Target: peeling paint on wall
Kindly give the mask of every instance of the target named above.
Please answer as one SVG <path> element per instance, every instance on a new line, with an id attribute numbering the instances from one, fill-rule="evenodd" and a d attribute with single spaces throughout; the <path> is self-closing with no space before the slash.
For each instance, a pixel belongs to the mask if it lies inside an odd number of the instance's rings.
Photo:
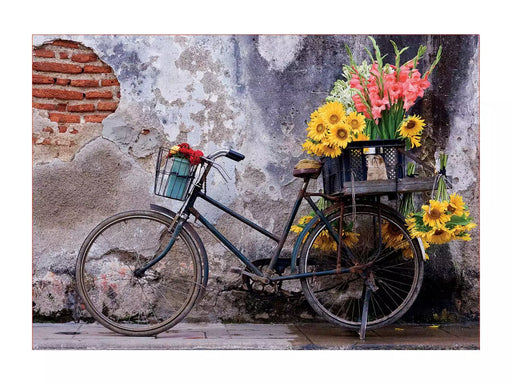
<path id="1" fill-rule="evenodd" d="M 357 61 L 364 59 L 369 42 L 366 36 L 329 35 L 279 36 L 228 35 L 206 36 L 80 35 L 60 36 L 34 36 L 33 45 L 37 47 L 56 39 L 71 40 L 90 48 L 113 72 L 118 81 L 122 97 L 116 110 L 89 131 L 88 139 L 76 143 L 71 155 L 64 159 L 34 156 L 34 311 L 40 315 L 57 316 L 68 301 L 65 292 L 51 288 L 49 270 L 65 285 L 73 287 L 74 262 L 83 239 L 99 221 L 117 212 L 130 209 L 147 209 L 152 201 L 176 210 L 179 203 L 152 195 L 155 157 L 158 146 L 187 142 L 206 153 L 231 146 L 247 157 L 238 164 L 224 158 L 222 163 L 231 179 L 227 184 L 219 174 L 212 174 L 207 187 L 210 195 L 275 233 L 280 234 L 300 184 L 292 175 L 293 164 L 305 157 L 301 145 L 305 137 L 306 120 L 323 101 L 348 60 L 344 45 L 350 45 Z M 431 158 L 439 147 L 451 153 L 450 169 L 458 181 L 454 190 L 462 194 L 477 218 L 479 207 L 479 185 L 478 36 L 404 36 L 375 36 L 384 53 L 394 54 L 388 40 L 393 39 L 400 46 L 411 46 L 411 54 L 420 43 L 428 46 L 426 63 L 430 61 L 440 43 L 446 48 L 443 59 L 430 79 L 433 84 L 415 110 L 431 123 L 425 131 L 426 141 L 417 154 L 423 158 Z M 445 308 L 462 316 L 479 316 L 479 236 L 471 243 L 440 248 L 431 258 L 424 288 L 413 313 L 424 320 Z M 270 320 L 284 319 L 293 314 L 307 318 L 313 315 L 300 298 L 279 301 L 281 309 L 270 300 L 260 307 L 241 289 L 240 277 L 228 271 L 237 260 L 199 227 L 212 263 L 209 295 L 191 315 L 191 319 L 247 320 L 268 315 Z M 228 217 L 215 208 L 200 204 L 197 208 L 224 232 L 226 236 L 255 259 L 268 257 L 273 245 L 261 245 L 259 235 L 246 227 L 235 229 Z M 58 131 L 58 123 L 51 122 L 41 110 L 33 109 L 34 132 L 41 132 L 46 126 Z M 442 295 L 447 298 L 436 302 L 428 298 Z M 52 301 L 46 299 L 49 292 L 59 297 Z M 319 180 L 311 189 L 322 188 Z"/>

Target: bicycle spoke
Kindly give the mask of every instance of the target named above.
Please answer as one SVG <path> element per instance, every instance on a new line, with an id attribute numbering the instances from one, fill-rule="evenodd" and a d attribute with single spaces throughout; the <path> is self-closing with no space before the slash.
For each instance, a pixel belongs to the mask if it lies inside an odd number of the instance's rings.
<path id="1" fill-rule="evenodd" d="M 171 224 L 171 219 L 161 214 L 149 211 L 134 211 L 117 215 L 101 224 L 91 233 L 81 249 L 77 266 L 77 278 L 80 294 L 84 298 L 87 309 L 99 322 L 111 329 L 124 334 L 150 335 L 158 333 L 172 326 L 190 311 L 202 288 L 201 273 L 202 265 L 192 239 L 184 228 L 178 236 L 170 252 L 138 278 L 134 272 L 161 254 L 169 242 L 171 234 L 165 229 Z"/>
<path id="2" fill-rule="evenodd" d="M 416 297 L 423 272 L 422 258 L 418 256 L 418 249 L 413 242 L 401 218 L 395 216 L 387 210 L 380 210 L 370 204 L 358 208 L 356 217 L 352 214 L 350 206 L 344 211 L 343 230 L 348 231 L 346 245 L 354 259 L 352 263 L 346 259 L 346 252 L 342 252 L 342 262 L 344 267 L 355 266 L 361 269 L 361 274 L 366 276 L 374 275 L 376 290 L 369 292 L 367 328 L 382 326 L 398 318 L 408 309 Z M 311 278 L 305 278 L 301 281 L 307 300 L 317 312 L 333 323 L 360 330 L 362 320 L 364 281 L 360 274 L 353 274 L 350 278 L 346 276 L 335 283 L 324 276 L 317 276 L 318 282 L 313 284 Z M 308 270 L 309 265 L 314 264 L 320 253 L 313 245 L 325 226 L 322 222 L 308 236 L 301 255 L 301 271 Z M 335 251 L 330 251 L 330 257 L 323 257 L 322 270 L 331 270 L 336 268 L 338 258 Z M 327 218 L 331 223 L 339 223 L 339 213 L 335 212 Z M 404 256 L 404 251 L 408 249 L 409 259 Z M 322 241 L 326 241 L 325 236 Z"/>

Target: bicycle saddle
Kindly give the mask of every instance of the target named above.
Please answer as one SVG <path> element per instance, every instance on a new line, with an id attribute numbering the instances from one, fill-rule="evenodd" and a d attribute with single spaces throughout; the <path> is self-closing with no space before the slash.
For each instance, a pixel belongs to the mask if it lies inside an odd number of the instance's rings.
<path id="1" fill-rule="evenodd" d="M 293 176 L 303 178 L 309 177 L 315 179 L 320 175 L 322 168 L 323 164 L 318 161 L 307 159 L 303 159 L 298 162 L 295 166 L 293 172 Z"/>

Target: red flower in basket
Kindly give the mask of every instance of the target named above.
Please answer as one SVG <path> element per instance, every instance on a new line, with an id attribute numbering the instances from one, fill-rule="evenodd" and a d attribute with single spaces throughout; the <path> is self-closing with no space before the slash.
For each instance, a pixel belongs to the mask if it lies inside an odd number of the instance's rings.
<path id="1" fill-rule="evenodd" d="M 178 154 L 190 161 L 191 165 L 197 165 L 201 163 L 201 157 L 204 156 L 203 152 L 199 150 L 193 150 L 188 143 L 182 143 L 172 147 L 168 155 L 170 157 Z"/>

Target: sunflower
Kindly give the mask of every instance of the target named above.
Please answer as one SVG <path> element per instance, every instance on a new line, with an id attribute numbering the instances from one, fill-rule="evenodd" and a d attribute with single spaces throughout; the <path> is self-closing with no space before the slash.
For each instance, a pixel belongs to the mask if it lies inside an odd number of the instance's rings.
<path id="1" fill-rule="evenodd" d="M 419 147 L 421 146 L 420 139 L 421 136 L 419 135 L 414 135 L 410 137 L 409 137 L 411 145 L 411 148 Z"/>
<path id="2" fill-rule="evenodd" d="M 419 215 L 415 215 L 411 214 L 405 221 L 406 221 L 407 228 L 410 234 L 414 238 L 418 238 L 422 239 L 426 237 L 427 232 L 431 230 L 431 227 L 427 226 L 423 223 L 423 218 Z"/>
<path id="3" fill-rule="evenodd" d="M 342 235 L 343 241 L 345 246 L 347 247 L 351 247 L 355 245 L 359 240 L 359 233 L 347 231 L 344 231 Z"/>
<path id="4" fill-rule="evenodd" d="M 399 130 L 399 134 L 404 137 L 410 137 L 419 135 L 423 129 L 425 124 L 423 119 L 418 116 L 414 115 L 408 117 L 402 124 Z"/>
<path id="5" fill-rule="evenodd" d="M 466 225 L 456 225 L 451 231 L 454 235 L 457 240 L 470 241 L 471 239 L 470 235 L 468 232 L 472 229 L 476 227 L 476 223 L 470 223 Z"/>
<path id="6" fill-rule="evenodd" d="M 337 101 L 333 101 L 325 104 L 318 109 L 319 114 L 328 125 L 333 126 L 345 120 L 346 115 L 345 114 L 345 110 L 343 104 Z"/>
<path id="7" fill-rule="evenodd" d="M 326 136 L 327 132 L 327 128 L 326 124 L 320 115 L 315 115 L 311 120 L 308 125 L 307 132 L 308 130 L 308 137 L 316 141 L 320 141 Z"/>
<path id="8" fill-rule="evenodd" d="M 323 230 L 319 235 L 315 241 L 313 246 L 325 252 L 334 252 L 338 250 L 336 242 L 329 233 L 328 230 Z M 342 236 L 345 247 L 351 247 L 357 243 L 358 241 L 359 234 L 354 232 L 344 231 Z"/>
<path id="9" fill-rule="evenodd" d="M 450 213 L 456 216 L 462 216 L 464 212 L 465 206 L 465 204 L 461 196 L 455 193 L 451 195 L 450 196 L 450 200 L 448 204 L 447 209 Z"/>
<path id="10" fill-rule="evenodd" d="M 323 144 L 322 147 L 322 155 L 327 156 L 334 158 L 340 155 L 341 154 L 341 150 L 339 146 L 327 144 L 328 145 Z"/>
<path id="11" fill-rule="evenodd" d="M 414 255 L 411 247 L 410 247 L 408 243 L 406 248 L 402 250 L 402 255 L 405 259 L 409 259 L 409 260 L 414 258 Z"/>
<path id="12" fill-rule="evenodd" d="M 331 127 L 327 136 L 328 141 L 330 145 L 339 147 L 346 148 L 348 144 L 352 139 L 350 126 L 345 123 L 341 123 Z"/>
<path id="13" fill-rule="evenodd" d="M 389 221 L 384 221 L 381 228 L 382 230 L 382 237 L 384 242 L 388 247 L 398 249 L 405 247 L 407 245 L 403 241 L 403 234 L 401 230 L 395 225 L 388 222 Z"/>
<path id="14" fill-rule="evenodd" d="M 432 230 L 432 231 L 428 233 L 427 240 L 429 243 L 438 244 L 442 244 L 446 243 L 450 241 L 454 238 L 454 234 L 450 231 L 446 229 L 442 228 L 437 228 Z"/>
<path id="15" fill-rule="evenodd" d="M 313 217 L 314 216 L 307 215 L 302 217 L 298 220 L 298 225 L 292 225 L 290 229 L 293 232 L 300 234 L 305 226 Z"/>
<path id="16" fill-rule="evenodd" d="M 322 145 L 317 143 L 316 143 L 310 139 L 307 139 L 302 145 L 304 151 L 308 151 L 306 152 L 311 155 L 315 155 L 319 156 L 321 155 L 320 152 Z"/>
<path id="17" fill-rule="evenodd" d="M 360 114 L 356 112 L 351 112 L 346 119 L 347 124 L 348 124 L 353 132 L 358 133 L 362 133 L 362 132 L 366 126 L 365 119 L 364 115 Z"/>
<path id="18" fill-rule="evenodd" d="M 471 241 L 472 239 L 469 233 L 465 232 L 462 232 L 458 234 L 455 234 L 455 239 L 465 241 Z"/>
<path id="19" fill-rule="evenodd" d="M 450 216 L 445 213 L 448 203 L 447 201 L 440 202 L 435 200 L 430 200 L 429 205 L 422 206 L 422 210 L 426 212 L 423 215 L 423 223 L 432 227 L 443 227 L 445 223 L 450 220 Z"/>
<path id="20" fill-rule="evenodd" d="M 317 248 L 323 251 L 327 252 L 331 251 L 333 252 L 337 250 L 337 246 L 336 242 L 330 235 L 328 231 L 329 230 L 323 230 L 319 235 L 315 241 L 313 245 L 314 248 Z"/>
<path id="21" fill-rule="evenodd" d="M 352 135 L 352 141 L 366 141 L 370 140 L 370 136 L 363 133 L 357 133 L 354 135 Z"/>
<path id="22" fill-rule="evenodd" d="M 402 256 L 406 259 L 413 259 L 414 257 L 413 251 L 410 245 L 410 244 L 407 243 L 406 247 L 402 250 Z M 423 245 L 423 249 L 425 250 L 429 248 L 430 246 L 430 244 L 426 241 L 422 239 L 420 239 Z M 429 257 L 427 253 L 425 251 L 425 259 L 429 261 Z"/>
<path id="23" fill-rule="evenodd" d="M 299 225 L 305 225 L 309 223 L 313 217 L 313 216 L 308 215 L 300 218 L 298 222 Z"/>
<path id="24" fill-rule="evenodd" d="M 302 232 L 303 228 L 297 225 L 292 225 L 290 229 L 293 232 L 299 234 Z"/>

